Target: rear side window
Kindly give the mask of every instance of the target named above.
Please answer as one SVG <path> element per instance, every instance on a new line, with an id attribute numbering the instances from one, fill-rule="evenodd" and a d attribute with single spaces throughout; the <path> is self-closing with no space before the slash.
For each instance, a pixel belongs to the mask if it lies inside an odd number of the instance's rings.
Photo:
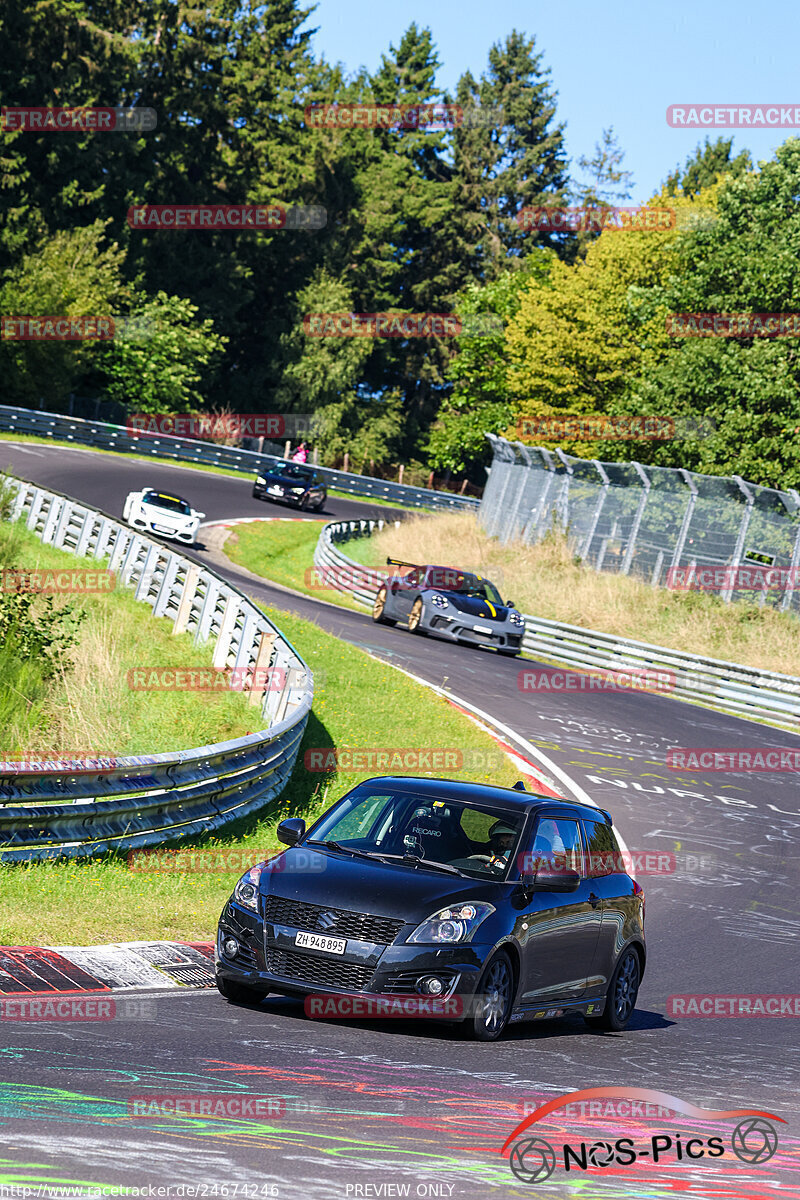
<path id="1" fill-rule="evenodd" d="M 612 828 L 607 824 L 586 819 L 584 826 L 587 837 L 588 856 L 584 876 L 592 878 L 602 877 L 625 870 L 620 849 Z"/>

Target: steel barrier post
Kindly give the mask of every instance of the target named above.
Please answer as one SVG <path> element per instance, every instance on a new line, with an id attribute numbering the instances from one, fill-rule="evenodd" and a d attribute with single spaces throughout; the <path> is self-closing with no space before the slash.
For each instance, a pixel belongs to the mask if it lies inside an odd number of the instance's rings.
<path id="1" fill-rule="evenodd" d="M 696 504 L 698 495 L 698 490 L 689 472 L 683 468 L 677 468 L 690 490 L 690 495 L 673 555 L 671 565 L 672 570 L 678 566 L 684 549 L 686 540 Z"/>
<path id="2" fill-rule="evenodd" d="M 620 573 L 626 575 L 630 572 L 634 551 L 645 509 L 649 496 L 652 484 L 649 477 L 639 462 L 634 461 L 630 464 L 635 468 L 644 486 L 637 508 L 621 568 Z"/>
<path id="3" fill-rule="evenodd" d="M 734 589 L 733 582 L 736 571 L 739 567 L 744 549 L 747 532 L 751 519 L 754 507 L 755 495 L 742 478 L 737 475 L 732 476 L 741 492 L 745 497 L 746 502 L 734 550 L 728 578 L 728 582 L 721 592 L 721 599 L 727 603 L 731 602 Z"/>

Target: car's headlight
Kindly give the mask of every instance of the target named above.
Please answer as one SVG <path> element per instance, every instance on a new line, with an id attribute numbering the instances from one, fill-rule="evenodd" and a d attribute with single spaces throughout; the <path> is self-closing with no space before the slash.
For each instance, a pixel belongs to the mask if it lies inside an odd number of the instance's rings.
<path id="1" fill-rule="evenodd" d="M 435 593 L 431 598 L 431 603 L 438 608 L 443 608 L 448 606 L 449 600 L 441 594 Z"/>
<path id="2" fill-rule="evenodd" d="M 483 902 L 461 904 L 442 909 L 421 923 L 408 938 L 408 942 L 432 944 L 451 944 L 470 941 L 479 926 L 496 909 L 491 904 Z"/>
<path id="3" fill-rule="evenodd" d="M 262 476 L 257 476 L 256 481 L 256 483 L 261 484 L 266 484 L 266 478 Z"/>
<path id="4" fill-rule="evenodd" d="M 242 876 L 235 886 L 233 896 L 236 901 L 245 907 L 258 912 L 259 883 L 262 867 L 258 865 L 251 868 Z"/>
<path id="5" fill-rule="evenodd" d="M 509 614 L 509 619 L 512 624 L 519 627 L 524 627 L 525 622 L 523 617 L 518 611 L 511 611 Z"/>
<path id="6" fill-rule="evenodd" d="M 293 487 L 291 490 L 293 494 L 303 494 L 307 490 L 303 487 Z"/>

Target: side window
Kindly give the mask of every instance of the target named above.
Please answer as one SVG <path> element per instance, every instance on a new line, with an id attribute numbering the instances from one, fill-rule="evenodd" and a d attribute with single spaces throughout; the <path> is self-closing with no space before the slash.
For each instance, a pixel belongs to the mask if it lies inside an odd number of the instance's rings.
<path id="1" fill-rule="evenodd" d="M 424 573 L 418 569 L 413 569 L 401 577 L 399 586 L 404 590 L 412 590 L 417 588 Z"/>
<path id="2" fill-rule="evenodd" d="M 612 828 L 607 824 L 587 819 L 584 823 L 587 837 L 588 853 L 585 875 L 591 878 L 603 877 L 625 869 L 621 852 Z"/>
<path id="3" fill-rule="evenodd" d="M 539 821 L 529 857 L 530 861 L 525 864 L 526 870 L 534 870 L 546 866 L 556 871 L 563 870 L 581 872 L 582 850 L 578 822 L 561 818 L 543 817 Z"/>

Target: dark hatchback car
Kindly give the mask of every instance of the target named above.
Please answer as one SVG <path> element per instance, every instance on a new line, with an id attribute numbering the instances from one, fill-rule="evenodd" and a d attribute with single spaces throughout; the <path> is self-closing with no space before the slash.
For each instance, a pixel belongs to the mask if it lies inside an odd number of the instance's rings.
<path id="1" fill-rule="evenodd" d="M 254 482 L 252 494 L 254 498 L 286 502 L 303 510 L 320 511 L 326 502 L 327 492 L 325 485 L 313 469 L 291 462 L 284 462 L 275 464 L 259 472 Z"/>
<path id="2" fill-rule="evenodd" d="M 458 998 L 462 1017 L 473 1036 L 486 1041 L 499 1037 L 508 1023 L 575 1012 L 600 1028 L 621 1031 L 630 1021 L 645 964 L 644 897 L 641 887 L 623 870 L 610 816 L 601 810 L 515 789 L 428 778 L 378 777 L 357 785 L 306 831 L 302 819 L 283 820 L 277 834 L 289 849 L 243 874 L 221 915 L 216 946 L 216 981 L 221 994 L 232 1001 L 257 1001 L 269 993 L 303 997 L 316 994 Z"/>

